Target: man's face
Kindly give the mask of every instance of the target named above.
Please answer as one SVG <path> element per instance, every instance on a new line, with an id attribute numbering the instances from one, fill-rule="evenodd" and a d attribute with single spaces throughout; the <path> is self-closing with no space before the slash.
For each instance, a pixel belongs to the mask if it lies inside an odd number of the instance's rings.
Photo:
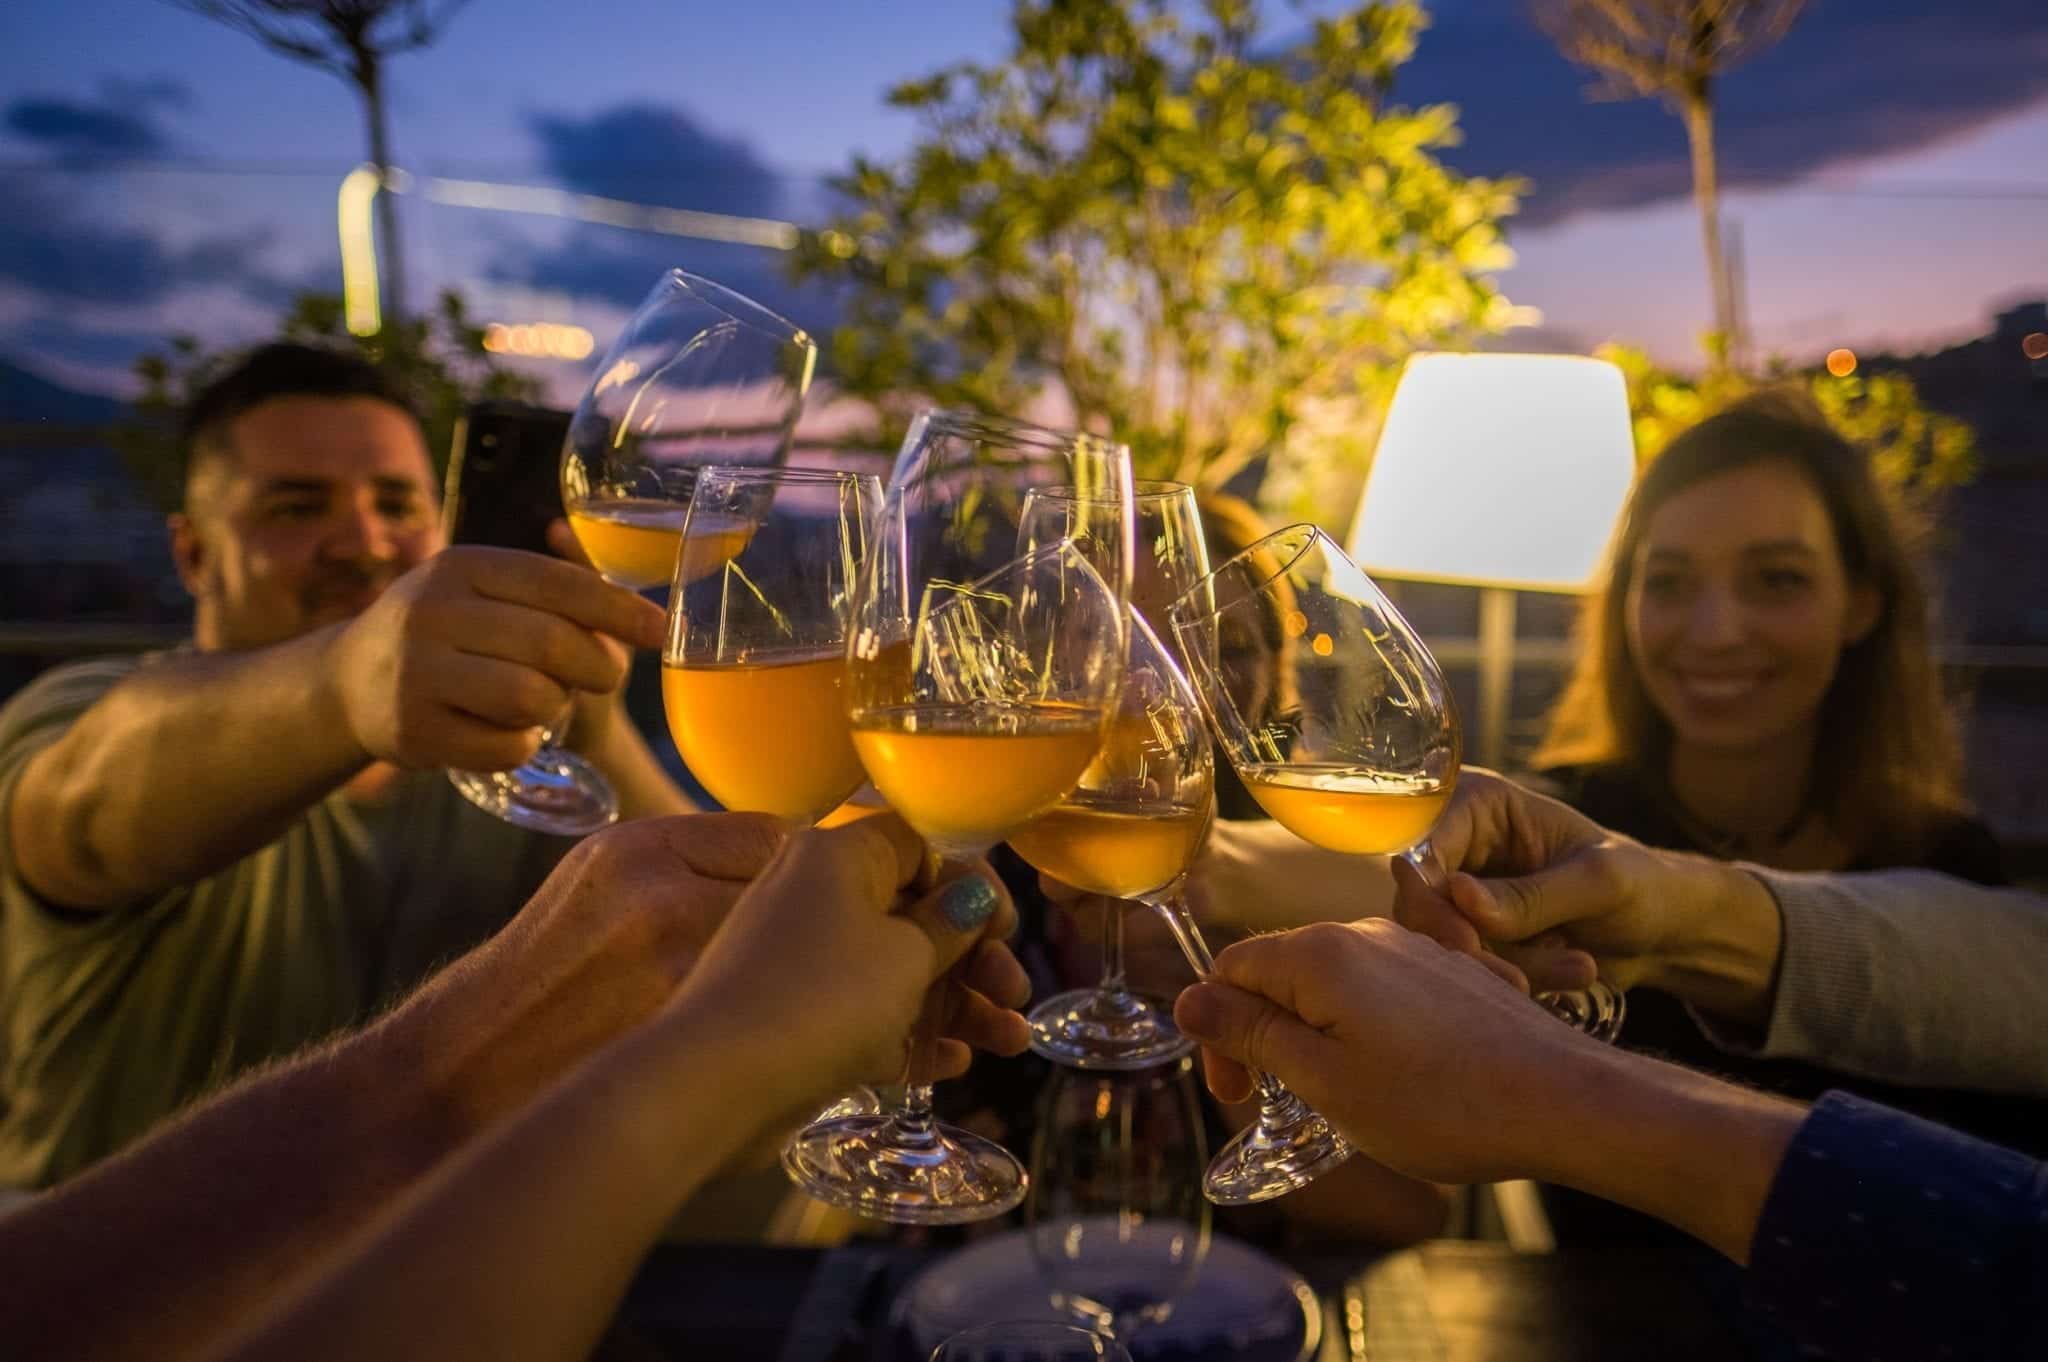
<path id="1" fill-rule="evenodd" d="M 375 398 L 292 396 L 266 401 L 234 419 L 195 472 L 186 512 L 171 518 L 174 551 L 181 577 L 196 601 L 196 643 L 203 649 L 246 649 L 272 644 L 356 615 L 398 576 L 444 546 L 431 464 L 421 430 L 407 413 Z"/>

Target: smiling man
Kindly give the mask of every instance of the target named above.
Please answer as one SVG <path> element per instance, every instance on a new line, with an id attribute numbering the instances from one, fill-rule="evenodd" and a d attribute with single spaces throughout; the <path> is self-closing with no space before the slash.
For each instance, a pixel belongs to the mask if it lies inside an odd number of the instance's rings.
<path id="1" fill-rule="evenodd" d="M 512 551 L 444 546 L 433 468 L 419 422 L 391 377 L 357 358 L 282 343 L 261 348 L 198 395 L 185 418 L 186 504 L 169 522 L 176 566 L 196 605 L 191 644 L 164 654 L 78 663 L 48 672 L 0 710 L 0 1185 L 45 1186 L 108 1154 L 229 1074 L 361 1020 L 381 999 L 504 922 L 546 874 L 562 844 L 503 825 L 461 799 L 442 770 L 508 768 L 535 749 L 538 728 L 576 704 L 572 738 L 613 780 L 629 813 L 687 808 L 624 717 L 617 693 L 631 649 L 660 641 L 661 611 L 579 565 Z"/>

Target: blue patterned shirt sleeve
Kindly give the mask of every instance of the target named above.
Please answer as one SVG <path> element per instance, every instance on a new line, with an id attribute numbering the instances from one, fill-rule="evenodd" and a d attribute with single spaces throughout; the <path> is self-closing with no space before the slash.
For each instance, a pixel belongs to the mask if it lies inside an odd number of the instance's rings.
<path id="1" fill-rule="evenodd" d="M 1842 1092 L 1829 1092 L 1815 1105 L 1790 1147 L 1765 1203 L 1752 1244 L 1746 1287 L 1752 1305 L 1812 1357 L 1933 1362 L 1943 1359 L 2048 1359 L 2048 1165 Z"/>

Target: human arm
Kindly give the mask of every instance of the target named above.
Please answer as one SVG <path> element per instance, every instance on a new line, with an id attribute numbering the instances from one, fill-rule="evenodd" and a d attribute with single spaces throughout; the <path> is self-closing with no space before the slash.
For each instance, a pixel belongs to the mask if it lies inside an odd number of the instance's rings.
<path id="1" fill-rule="evenodd" d="M 432 1170 L 609 1041 L 646 1021 L 668 1003 L 747 884 L 780 851 L 787 825 L 761 815 L 709 815 L 625 824 L 580 842 L 512 923 L 366 1030 L 241 1082 L 121 1154 L 0 1219 L 0 1331 L 27 1356 L 78 1358 L 187 1355 L 322 1263 Z M 1004 1010 L 1029 989 L 1008 953 L 988 943 L 961 972 L 972 992 L 937 1060 L 943 1072 L 965 1068 L 967 1041 L 993 1049 L 1022 1049 L 1022 1021 Z"/>
<path id="2" fill-rule="evenodd" d="M 1190 987 L 1176 1010 L 1182 1026 L 1209 1046 L 1212 1081 L 1234 1091 L 1247 1064 L 1272 1070 L 1375 1158 L 1421 1176 L 1479 1180 L 1526 1175 L 1579 1188 L 1666 1220 L 1751 1268 L 1746 1288 L 1775 1324 L 1829 1356 L 1924 1357 L 2039 1357 L 2048 1322 L 2048 1171 L 2031 1159 L 1837 1093 L 1811 1110 L 1597 1042 L 1555 1022 L 1472 960 L 1386 922 L 1312 928 L 1244 943 L 1218 957 L 1218 982 Z"/>
<path id="3" fill-rule="evenodd" d="M 118 685 L 24 765 L 6 813 L 15 873 L 43 899 L 74 909 L 109 910 L 213 873 L 268 842 L 312 804 L 372 761 L 494 770 L 523 761 L 536 745 L 535 727 L 559 713 L 570 689 L 612 689 L 619 665 L 599 636 L 650 644 L 661 635 L 659 610 L 583 570 L 530 554 L 465 546 L 447 551 L 406 573 L 356 618 L 264 649 L 165 658 Z"/>
<path id="4" fill-rule="evenodd" d="M 347 1258 L 223 1355 L 238 1359 L 487 1356 L 500 1360 L 586 1357 L 638 1262 L 674 1208 L 707 1173 L 792 1111 L 811 1107 L 853 1083 L 893 1076 L 928 986 L 975 942 L 1001 933 L 1008 919 L 992 886 L 949 885 L 900 915 L 888 912 L 896 892 L 919 869 L 921 851 L 911 839 L 886 837 L 873 819 L 828 832 L 802 832 L 733 912 L 692 976 L 653 1022 L 601 1054 L 537 1105 L 440 1173 L 391 1216 L 353 1244 Z"/>
<path id="5" fill-rule="evenodd" d="M 1448 901 L 1405 879 L 1394 910 L 1397 919 L 1461 950 L 1555 933 L 1596 958 L 1600 975 L 1622 989 L 1644 983 L 1683 999 L 1710 1038 L 1731 1051 L 1820 1062 L 1837 1071 L 1893 1082 L 2048 1095 L 2048 1028 L 2037 1005 L 2039 973 L 2048 960 L 2048 901 L 2026 891 L 1990 888 L 1923 870 L 1798 875 L 1645 847 L 1489 773 L 1467 771 L 1441 826 L 1438 848 L 1467 872 L 1450 877 Z"/>

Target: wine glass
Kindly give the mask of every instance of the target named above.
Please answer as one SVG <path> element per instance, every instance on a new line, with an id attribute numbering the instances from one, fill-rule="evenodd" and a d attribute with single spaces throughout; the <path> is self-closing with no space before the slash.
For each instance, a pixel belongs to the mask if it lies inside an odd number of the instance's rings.
<path id="1" fill-rule="evenodd" d="M 1210 1207 L 1199 1186 L 1208 1159 L 1202 1113 L 1189 1058 L 1138 1073 L 1101 1073 L 1057 1067 L 1049 1085 L 1034 1141 L 1026 1219 L 1034 1254 L 1055 1306 L 1103 1334 L 1128 1342 L 1140 1328 L 1165 1321 L 1199 1274 L 1209 1246 Z"/>
<path id="2" fill-rule="evenodd" d="M 1031 1014 L 1034 1051 L 1057 1062 L 1088 1068 L 1137 1068 L 1185 1054 L 1192 1046 L 1174 1026 L 1168 1009 L 1124 987 L 1122 973 L 1124 928 L 1123 905 L 1112 902 L 1104 917 L 1104 975 L 1095 988 L 1063 992 L 1041 1003 Z M 1134 555 L 1131 602 L 1133 614 L 1151 623 L 1156 643 L 1166 630 L 1166 607 L 1210 570 L 1206 544 L 1193 488 L 1176 481 L 1138 480 L 1133 487 Z M 1022 548 L 1067 536 L 1088 552 L 1092 542 L 1085 529 L 1089 500 L 1074 488 L 1035 489 L 1027 500 L 1019 535 Z M 1095 804 L 1118 797 L 1109 787 L 1117 781 L 1146 781 L 1145 749 L 1126 745 L 1119 750 L 1121 768 L 1111 771 L 1098 762 L 1081 785 L 1096 795 Z M 1107 828 L 1124 826 L 1062 807 L 1018 835 L 1039 846 L 1072 840 L 1057 834 L 1059 827 L 1075 834 L 1091 824 L 1097 837 Z M 1078 887 L 1119 900 L 1158 888 L 1164 881 L 1135 885 L 1122 893 L 1103 885 L 1128 882 L 1137 866 L 1129 863 L 1107 880 L 1069 881 Z M 1198 803 L 1203 809 L 1195 846 L 1206 827 L 1210 791 L 1189 785 L 1165 803 L 1182 811 Z M 1165 825 L 1151 818 L 1141 825 L 1156 831 Z M 1064 879 L 1060 872 L 1034 860 L 1040 869 Z M 1032 860 L 1015 836 L 1011 845 Z M 1143 710 L 1125 716 L 1137 723 Z M 1168 849 L 1155 841 L 1153 853 Z"/>
<path id="3" fill-rule="evenodd" d="M 1300 524 L 1277 531 L 1224 564 L 1172 606 L 1170 616 L 1219 739 L 1246 787 L 1265 811 L 1295 835 L 1323 848 L 1352 854 L 1399 853 L 1435 885 L 1445 878 L 1427 838 L 1454 790 L 1463 740 L 1444 675 L 1418 635 L 1366 574 L 1314 525 Z M 1598 982 L 1587 990 L 1547 995 L 1542 1000 L 1555 1014 L 1597 1036 L 1611 1040 L 1623 1017 L 1623 999 L 1613 988 Z"/>
<path id="4" fill-rule="evenodd" d="M 678 751 L 699 783 L 727 809 L 771 813 L 812 825 L 839 806 L 866 779 L 849 733 L 845 687 L 852 588 L 872 545 L 883 494 L 875 476 L 828 470 L 772 467 L 705 469 L 698 475 L 675 559 L 662 673 L 664 708 Z"/>
<path id="5" fill-rule="evenodd" d="M 1097 754 L 1122 678 L 1131 555 L 1129 451 L 1100 439 L 954 413 L 926 412 L 914 420 L 886 493 L 877 544 L 859 578 L 848 657 L 849 707 L 855 749 L 875 788 L 941 857 L 974 859 L 1066 793 Z M 934 1121 L 927 1062 L 935 1020 L 929 1006 L 913 1045 L 911 1073 L 899 1108 L 890 1115 L 815 1123 L 797 1134 L 783 1152 L 784 1168 L 810 1195 L 872 1217 L 915 1223 L 956 1223 L 999 1215 L 1021 1202 L 1027 1179 L 1022 1165 L 999 1145 Z M 1084 524 L 1105 545 L 1094 558 L 1111 566 L 1107 577 L 1067 538 L 1013 559 L 1023 501 L 1032 487 L 1065 483 L 1100 499 Z"/>
<path id="6" fill-rule="evenodd" d="M 643 591 L 666 587 L 676 573 L 681 532 L 698 470 L 708 465 L 778 464 L 786 455 L 816 361 L 816 345 L 801 328 L 736 292 L 682 270 L 669 270 L 655 286 L 605 355 L 574 414 L 562 454 L 561 483 L 565 515 L 593 566 L 612 583 Z M 556 834 L 581 835 L 617 819 L 617 798 L 602 774 L 581 757 L 559 746 L 551 727 L 536 754 L 518 768 L 497 772 L 450 772 L 453 782 L 472 802 L 508 822 Z M 691 564 L 696 572 L 709 573 L 722 561 L 713 554 Z"/>
<path id="7" fill-rule="evenodd" d="M 1121 1344 L 1082 1327 L 1041 1321 L 1016 1321 L 980 1326 L 951 1336 L 935 1349 L 927 1362 L 1131 1362 L 1130 1354 Z"/>
<path id="8" fill-rule="evenodd" d="M 1010 847 L 1041 872 L 1086 892 L 1153 905 L 1166 916 L 1178 939 L 1192 928 L 1181 924 L 1186 877 L 1205 840 L 1213 813 L 1214 756 L 1190 683 L 1143 616 L 1133 612 L 1121 698 L 1101 750 L 1065 799 L 1009 835 Z M 1116 903 L 1105 911 L 1105 971 L 1098 985 L 1054 995 L 1031 1012 L 1032 1050 L 1056 1062 L 1086 1069 L 1135 1070 L 1188 1054 L 1195 1046 L 1172 1022 L 1170 1012 L 1128 989 L 1123 978 L 1123 915 Z"/>

